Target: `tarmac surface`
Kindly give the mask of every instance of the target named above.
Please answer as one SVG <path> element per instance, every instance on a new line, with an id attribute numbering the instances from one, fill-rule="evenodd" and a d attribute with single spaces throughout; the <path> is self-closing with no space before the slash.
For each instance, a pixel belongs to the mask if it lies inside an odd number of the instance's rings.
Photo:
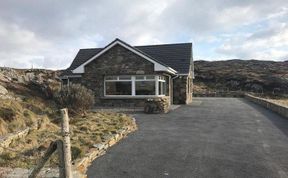
<path id="1" fill-rule="evenodd" d="M 194 98 L 192 105 L 184 105 L 173 111 L 167 114 L 134 114 L 139 129 L 109 149 L 105 155 L 96 159 L 88 169 L 88 177 L 95 178 L 169 178 L 189 178 L 193 177 L 202 178 L 215 178 L 219 177 L 230 178 L 245 178 L 249 177 L 258 178 L 288 178 L 288 120 L 270 111 L 244 99 L 236 98 Z"/>

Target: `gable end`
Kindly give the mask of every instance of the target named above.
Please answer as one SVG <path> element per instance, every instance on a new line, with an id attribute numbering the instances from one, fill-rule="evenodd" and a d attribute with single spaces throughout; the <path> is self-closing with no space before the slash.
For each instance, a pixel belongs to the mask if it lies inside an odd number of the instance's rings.
<path id="1" fill-rule="evenodd" d="M 98 53 L 82 64 L 73 70 L 71 71 L 74 73 L 84 73 L 84 66 L 88 64 L 95 59 L 103 54 L 110 49 L 116 45 L 120 45 L 125 48 L 129 50 L 143 58 L 153 63 L 154 65 L 154 70 L 157 71 L 164 71 L 170 73 L 175 74 L 178 72 L 176 71 L 170 67 L 166 66 L 166 65 L 159 62 L 149 56 L 129 45 L 125 43 L 118 39 L 117 39 L 115 40 L 104 48 Z"/>

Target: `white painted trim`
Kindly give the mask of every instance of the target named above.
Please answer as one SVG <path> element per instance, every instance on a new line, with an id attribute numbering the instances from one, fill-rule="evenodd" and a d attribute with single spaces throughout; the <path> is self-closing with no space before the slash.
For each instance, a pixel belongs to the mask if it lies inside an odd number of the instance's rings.
<path id="1" fill-rule="evenodd" d="M 68 77 L 67 80 L 68 88 L 70 85 L 70 81 Z"/>
<path id="2" fill-rule="evenodd" d="M 132 82 L 131 80 L 132 84 L 132 96 L 135 96 L 136 95 L 136 91 L 135 80 L 135 76 L 132 76 Z"/>
<path id="3" fill-rule="evenodd" d="M 127 45 L 118 40 L 116 40 L 116 41 L 105 48 L 84 63 L 77 67 L 77 68 L 71 71 L 74 73 L 84 73 L 84 66 L 86 65 L 95 59 L 100 56 L 113 47 L 118 44 L 127 49 L 138 55 L 143 58 L 153 63 L 154 65 L 154 71 L 163 71 L 168 72 L 172 74 L 174 74 L 178 72 L 170 67 L 167 67 L 159 63 L 143 54 Z"/>
<path id="4" fill-rule="evenodd" d="M 146 79 L 146 76 L 152 76 L 150 75 L 143 75 L 144 77 L 144 79 L 142 79 L 136 80 L 136 75 L 131 75 L 131 80 L 120 80 L 118 75 L 117 77 L 116 75 L 117 79 L 113 80 L 106 80 L 106 76 L 105 75 L 103 82 L 104 80 L 104 97 L 108 97 L 106 98 L 113 97 L 120 97 L 118 98 L 125 97 L 133 98 L 142 97 L 156 97 L 167 96 L 165 95 L 160 95 L 159 92 L 159 82 L 166 82 L 165 80 L 159 79 L 160 75 L 154 75 L 155 79 Z M 132 91 L 131 95 L 106 95 L 106 82 L 123 82 L 121 81 L 126 82 L 131 82 L 131 91 Z M 140 82 L 138 81 L 154 81 L 155 83 L 155 95 L 136 95 L 136 82 Z"/>
<path id="5" fill-rule="evenodd" d="M 159 76 L 156 77 L 155 86 L 155 95 L 158 96 L 159 94 Z"/>
<path id="6" fill-rule="evenodd" d="M 156 97 L 154 98 L 158 97 L 162 97 L 167 95 L 157 95 L 159 96 L 153 95 L 134 95 L 136 96 L 128 95 L 107 95 L 103 97 L 108 98 L 118 98 L 116 97 L 121 98 L 125 97 L 128 98 L 147 98 Z"/>
<path id="7" fill-rule="evenodd" d="M 187 73 L 189 74 L 182 73 L 184 74 L 176 74 L 180 76 L 186 76 L 191 74 Z"/>

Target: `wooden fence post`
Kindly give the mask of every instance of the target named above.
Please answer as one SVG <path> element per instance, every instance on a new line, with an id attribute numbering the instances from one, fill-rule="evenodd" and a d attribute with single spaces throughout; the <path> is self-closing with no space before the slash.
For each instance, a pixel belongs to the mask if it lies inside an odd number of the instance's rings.
<path id="1" fill-rule="evenodd" d="M 64 159 L 65 177 L 68 178 L 72 178 L 71 158 L 71 150 L 70 139 L 69 126 L 69 122 L 68 111 L 66 107 L 65 109 L 61 109 L 62 122 L 61 126 L 63 139 L 63 147 Z"/>
<path id="2" fill-rule="evenodd" d="M 38 163 L 35 168 L 34 168 L 29 176 L 29 178 L 36 178 L 36 177 L 39 173 L 40 171 L 43 167 L 47 161 L 53 153 L 55 150 L 56 152 L 57 146 L 56 142 L 51 142 L 50 146 L 49 147 L 45 153 L 42 159 L 40 159 Z"/>
<path id="3" fill-rule="evenodd" d="M 62 140 L 58 140 L 56 141 L 58 154 L 59 160 L 59 178 L 65 178 L 65 172 L 64 159 L 63 146 L 63 142 Z"/>

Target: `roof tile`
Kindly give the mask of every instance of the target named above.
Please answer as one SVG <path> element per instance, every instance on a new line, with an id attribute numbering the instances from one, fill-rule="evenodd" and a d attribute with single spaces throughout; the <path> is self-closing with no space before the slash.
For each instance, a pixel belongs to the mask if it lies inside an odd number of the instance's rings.
<path id="1" fill-rule="evenodd" d="M 167 65 L 175 70 L 179 73 L 189 73 L 189 68 L 192 61 L 192 43 L 179 43 L 177 44 L 171 44 L 155 45 L 139 46 L 135 46 L 133 47 L 137 49 L 160 62 Z M 102 50 L 104 48 L 92 48 L 88 49 L 80 49 L 72 63 L 69 68 L 68 68 L 64 71 L 62 75 L 72 75 L 74 74 L 70 71 L 73 70 L 94 56 Z"/>

